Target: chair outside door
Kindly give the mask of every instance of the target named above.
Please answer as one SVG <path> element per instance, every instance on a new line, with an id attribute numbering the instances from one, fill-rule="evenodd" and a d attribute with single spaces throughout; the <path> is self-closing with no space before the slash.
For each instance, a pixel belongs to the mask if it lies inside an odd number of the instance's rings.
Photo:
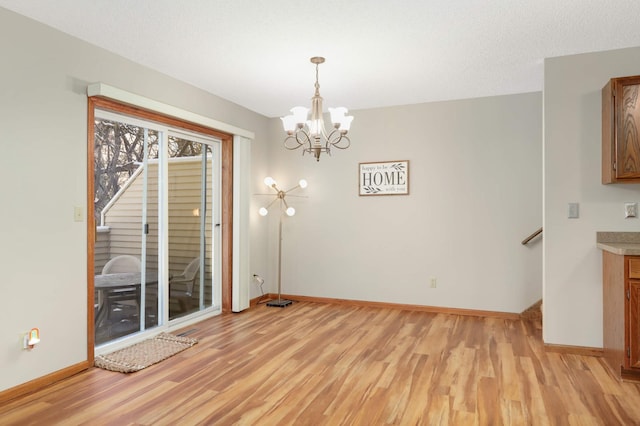
<path id="1" fill-rule="evenodd" d="M 187 265 L 182 274 L 173 277 L 169 279 L 170 291 L 170 298 L 176 299 L 180 305 L 181 313 L 187 313 L 191 308 L 191 300 L 193 295 L 193 291 L 200 266 L 200 258 L 196 257 Z M 177 289 L 176 286 L 184 286 L 183 289 Z"/>
<path id="2" fill-rule="evenodd" d="M 111 291 L 102 303 L 106 303 L 107 315 L 108 319 L 113 309 L 117 309 L 117 305 L 137 307 L 139 313 L 140 287 L 138 286 L 130 287 Z M 134 256 L 128 255 L 119 255 L 109 260 L 102 269 L 102 275 L 110 274 L 136 272 L 141 272 L 142 268 L 140 259 Z"/>

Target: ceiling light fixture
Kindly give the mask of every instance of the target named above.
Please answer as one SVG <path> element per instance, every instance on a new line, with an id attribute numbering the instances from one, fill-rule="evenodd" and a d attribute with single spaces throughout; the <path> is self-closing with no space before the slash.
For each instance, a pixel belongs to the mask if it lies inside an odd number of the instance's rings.
<path id="1" fill-rule="evenodd" d="M 324 126 L 322 99 L 319 92 L 318 73 L 318 66 L 326 60 L 322 57 L 313 57 L 309 60 L 316 65 L 315 93 L 312 99 L 312 105 L 310 119 L 308 119 L 309 109 L 301 106 L 296 106 L 289 111 L 293 114 L 281 118 L 287 136 L 284 141 L 285 148 L 293 150 L 303 147 L 303 153 L 312 153 L 318 162 L 322 151 L 330 155 L 330 148 L 347 149 L 350 145 L 350 139 L 346 136 L 354 116 L 346 116 L 348 109 L 344 107 L 329 108 L 333 128 L 327 133 Z"/>

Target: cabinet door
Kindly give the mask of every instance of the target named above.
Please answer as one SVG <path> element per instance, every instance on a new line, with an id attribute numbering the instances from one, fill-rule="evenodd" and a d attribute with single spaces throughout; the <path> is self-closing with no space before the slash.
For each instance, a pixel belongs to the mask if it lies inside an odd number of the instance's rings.
<path id="1" fill-rule="evenodd" d="M 614 113 L 615 117 L 615 176 L 619 179 L 629 179 L 640 178 L 640 99 L 638 99 L 640 91 L 640 77 L 635 77 L 631 78 L 621 78 L 615 80 L 615 109 Z"/>
<path id="2" fill-rule="evenodd" d="M 629 316 L 628 321 L 629 339 L 629 367 L 634 368 L 640 368 L 640 280 L 629 280 Z"/>

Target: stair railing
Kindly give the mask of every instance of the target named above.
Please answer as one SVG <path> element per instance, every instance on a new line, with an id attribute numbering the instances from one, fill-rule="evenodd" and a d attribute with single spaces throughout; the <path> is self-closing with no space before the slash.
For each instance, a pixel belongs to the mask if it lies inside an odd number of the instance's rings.
<path id="1" fill-rule="evenodd" d="M 523 245 L 529 244 L 528 243 L 539 235 L 541 235 L 543 231 L 543 229 L 541 226 L 540 228 L 524 239 L 521 243 Z"/>

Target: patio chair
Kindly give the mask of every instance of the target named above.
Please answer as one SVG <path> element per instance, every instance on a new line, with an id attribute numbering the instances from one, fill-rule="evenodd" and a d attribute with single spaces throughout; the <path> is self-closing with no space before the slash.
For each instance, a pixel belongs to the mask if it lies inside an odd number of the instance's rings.
<path id="1" fill-rule="evenodd" d="M 190 308 L 193 290 L 200 266 L 200 258 L 196 257 L 187 265 L 182 274 L 170 278 L 169 282 L 170 294 L 170 298 L 175 298 L 179 304 L 182 312 L 187 312 Z M 173 288 L 171 287 L 177 284 L 183 284 L 186 290 Z"/>
<path id="2" fill-rule="evenodd" d="M 127 288 L 111 291 L 105 301 L 107 312 L 107 319 L 110 315 L 114 305 L 131 306 L 139 307 L 139 287 L 133 286 Z M 141 262 L 139 258 L 129 255 L 119 255 L 109 260 L 104 266 L 102 270 L 102 274 L 127 273 L 132 273 L 141 272 Z"/>

